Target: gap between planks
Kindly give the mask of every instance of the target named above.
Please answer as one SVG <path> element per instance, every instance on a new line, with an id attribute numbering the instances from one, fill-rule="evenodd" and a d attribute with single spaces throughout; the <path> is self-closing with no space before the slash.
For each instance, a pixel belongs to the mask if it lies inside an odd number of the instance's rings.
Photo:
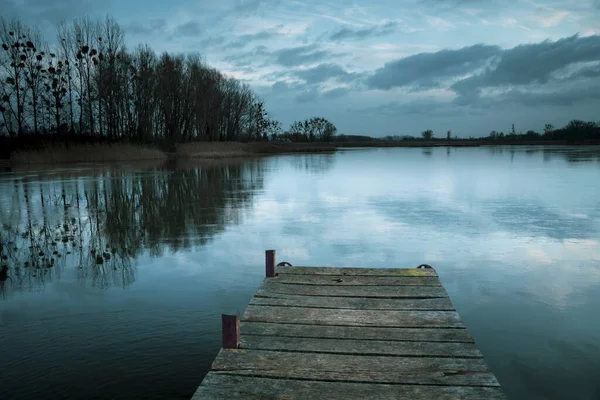
<path id="1" fill-rule="evenodd" d="M 355 326 L 422 327 L 465 327 L 457 311 L 434 311 L 380 310 L 374 311 L 347 309 L 321 309 L 294 307 L 284 307 L 272 306 L 264 307 L 249 305 L 241 321 L 300 323 L 308 325 L 319 324 L 324 325 L 329 324 Z"/>
<path id="2" fill-rule="evenodd" d="M 438 286 L 412 286 L 408 285 L 402 286 L 338 286 L 334 285 L 330 286 L 298 284 L 289 284 L 276 282 L 276 278 L 271 278 L 264 281 L 258 290 L 256 294 L 270 293 L 294 295 L 308 295 L 326 297 L 382 298 L 448 298 L 448 294 L 442 285 Z"/>
<path id="3" fill-rule="evenodd" d="M 465 387 L 425 385 L 391 385 L 371 383 L 335 382 L 326 382 L 291 379 L 256 377 L 243 377 L 235 375 L 217 374 L 209 373 L 191 400 L 197 400 L 205 398 L 220 399 L 224 398 L 231 399 L 265 398 L 278 399 L 313 399 L 317 398 L 336 399 L 359 399 L 376 398 L 380 400 L 394 400 L 399 398 L 415 400 L 427 400 L 434 399 L 447 400 L 451 399 L 472 400 L 506 400 L 500 388 L 478 387 Z"/>
<path id="4" fill-rule="evenodd" d="M 256 373 L 245 373 L 239 374 L 234 372 L 214 370 L 211 370 L 210 373 L 220 376 L 233 377 L 239 377 L 260 378 L 276 380 L 295 381 L 318 383 L 349 383 L 362 385 L 367 384 L 377 386 L 382 385 L 380 386 L 388 385 L 394 387 L 422 387 L 431 386 L 443 388 L 480 388 L 497 389 L 501 387 L 497 386 L 484 386 L 476 384 L 460 384 L 428 383 L 427 384 L 417 383 L 387 382 L 376 382 L 365 380 L 342 380 L 322 378 L 287 377 L 273 376 L 267 376 Z"/>
<path id="5" fill-rule="evenodd" d="M 437 277 L 438 275 L 436 271 L 432 269 L 400 268 L 349 268 L 327 267 L 314 267 L 299 266 L 295 267 L 282 267 L 276 268 L 276 274 L 283 274 L 310 275 L 335 275 L 358 276 L 382 276 L 405 277 L 421 277 L 430 276 Z"/>
<path id="6" fill-rule="evenodd" d="M 282 323 L 241 321 L 241 328 L 242 335 L 293 337 L 322 338 L 361 340 L 415 341 L 444 342 L 459 342 L 474 343 L 473 339 L 466 328 L 429 328 L 395 327 L 367 327 L 323 325 L 290 324 Z"/>
<path id="7" fill-rule="evenodd" d="M 388 357 L 373 355 L 320 354 L 236 349 L 222 349 L 212 364 L 212 371 L 230 373 L 238 375 L 252 375 L 269 377 L 304 378 L 311 380 L 323 380 L 384 383 L 462 385 L 489 386 L 499 386 L 499 383 L 482 358 L 403 357 L 405 356 Z"/>
<path id="8" fill-rule="evenodd" d="M 296 338 L 292 340 L 279 336 L 258 336 L 246 335 L 242 337 L 241 349 L 248 349 L 272 351 L 321 353 L 356 355 L 373 355 L 393 357 L 432 357 L 455 358 L 484 358 L 474 343 L 448 342 L 442 343 L 423 340 L 419 341 L 399 341 L 348 339 L 342 340 L 334 338 Z"/>

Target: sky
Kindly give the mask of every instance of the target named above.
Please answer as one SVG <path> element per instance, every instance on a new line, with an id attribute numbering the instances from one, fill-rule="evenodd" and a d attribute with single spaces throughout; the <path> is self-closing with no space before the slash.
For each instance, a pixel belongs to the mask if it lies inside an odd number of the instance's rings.
<path id="1" fill-rule="evenodd" d="M 513 123 L 517 132 L 542 131 L 545 123 L 562 126 L 572 119 L 600 121 L 600 0 L 363 0 L 338 2 L 279 0 L 197 0 L 193 1 L 119 0 L 3 0 L 2 13 L 35 25 L 52 36 L 56 22 L 83 16 L 102 17 L 109 13 L 125 29 L 128 48 L 145 42 L 157 51 L 200 53 L 209 63 L 224 73 L 248 83 L 264 101 L 269 114 L 287 127 L 294 121 L 316 116 L 325 117 L 337 126 L 339 133 L 372 135 L 417 135 L 425 129 L 432 129 L 436 137 L 445 137 L 448 130 L 460 137 L 488 135 L 491 130 L 509 132 Z"/>

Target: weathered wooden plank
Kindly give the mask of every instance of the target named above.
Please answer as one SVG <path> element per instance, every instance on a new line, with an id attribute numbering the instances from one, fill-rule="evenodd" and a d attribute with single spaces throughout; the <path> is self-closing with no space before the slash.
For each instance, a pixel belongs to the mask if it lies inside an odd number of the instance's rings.
<path id="1" fill-rule="evenodd" d="M 261 290 L 260 289 L 250 303 L 252 305 L 290 306 L 303 307 L 353 309 L 368 309 L 372 310 L 383 309 L 429 310 L 448 311 L 453 311 L 455 310 L 449 298 L 396 298 L 392 299 L 386 298 L 366 298 L 344 297 L 304 296 L 272 293 Z"/>
<path id="2" fill-rule="evenodd" d="M 473 339 L 466 329 L 444 328 L 405 328 L 383 327 L 367 327 L 320 325 L 292 324 L 253 322 L 242 321 L 241 326 L 242 339 L 247 335 L 256 335 L 279 336 L 291 338 L 303 337 L 314 338 L 328 338 L 395 341 L 418 341 L 441 342 L 457 342 L 472 343 Z"/>
<path id="3" fill-rule="evenodd" d="M 218 374 L 210 372 L 206 377 L 191 400 L 244 399 L 284 399 L 289 400 L 338 399 L 361 400 L 365 399 L 380 400 L 395 400 L 399 399 L 426 400 L 434 399 L 439 400 L 503 400 L 507 399 L 500 388 L 490 387 L 407 385 L 400 385 L 342 382 L 331 382 L 278 379 Z"/>
<path id="4" fill-rule="evenodd" d="M 293 284 L 322 285 L 355 286 L 403 286 L 407 285 L 414 286 L 440 286 L 441 283 L 438 277 L 434 276 L 417 277 L 395 276 L 371 276 L 321 275 L 295 274 L 279 273 L 273 282 Z"/>
<path id="5" fill-rule="evenodd" d="M 324 275 L 346 275 L 369 276 L 410 276 L 414 277 L 425 276 L 438 276 L 434 269 L 401 268 L 345 268 L 323 267 L 317 267 L 296 266 L 292 267 L 278 267 L 276 273 L 295 274 Z"/>
<path id="6" fill-rule="evenodd" d="M 373 326 L 418 327 L 431 327 L 460 328 L 465 327 L 458 313 L 454 311 L 416 311 L 394 310 L 365 310 L 308 308 L 294 307 L 260 306 L 249 305 L 243 317 L 243 321 L 290 323 L 326 325 Z"/>
<path id="7" fill-rule="evenodd" d="M 407 342 L 372 340 L 351 340 L 320 338 L 297 338 L 291 339 L 278 336 L 259 336 L 245 335 L 242 339 L 241 348 L 245 349 L 262 350 L 307 352 L 367 355 L 448 357 L 475 358 L 483 358 L 482 354 L 473 343 Z"/>
<path id="8" fill-rule="evenodd" d="M 499 386 L 497 379 L 489 370 L 483 359 L 411 357 L 362 356 L 339 354 L 324 354 L 231 349 L 222 349 L 212 364 L 212 370 L 216 373 L 225 372 L 230 374 L 299 379 L 389 383 L 488 386 Z"/>
<path id="9" fill-rule="evenodd" d="M 261 290 L 275 293 L 286 294 L 321 296 L 352 297 L 373 297 L 396 298 L 425 298 L 448 297 L 448 296 L 443 286 L 325 286 L 279 283 L 271 279 L 265 281 L 262 286 Z"/>

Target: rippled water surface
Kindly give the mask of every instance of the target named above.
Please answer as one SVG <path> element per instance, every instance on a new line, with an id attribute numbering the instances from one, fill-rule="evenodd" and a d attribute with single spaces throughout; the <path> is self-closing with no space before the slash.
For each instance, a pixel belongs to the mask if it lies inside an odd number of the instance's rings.
<path id="1" fill-rule="evenodd" d="M 243 311 L 264 276 L 264 249 L 276 248 L 278 260 L 295 264 L 367 267 L 414 267 L 424 262 L 435 266 L 452 300 L 510 399 L 600 399 L 600 147 L 484 148 L 410 148 L 350 150 L 334 154 L 290 156 L 226 163 L 171 165 L 89 166 L 61 169 L 20 170 L 0 173 L 0 399 L 111 398 L 188 399 L 202 380 L 220 346 L 220 314 Z"/>

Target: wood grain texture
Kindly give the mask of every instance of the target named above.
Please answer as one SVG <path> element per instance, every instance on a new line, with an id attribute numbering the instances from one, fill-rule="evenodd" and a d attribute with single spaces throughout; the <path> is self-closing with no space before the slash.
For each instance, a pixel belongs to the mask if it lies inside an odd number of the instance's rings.
<path id="1" fill-rule="evenodd" d="M 365 382 L 399 384 L 419 384 L 487 386 L 499 386 L 497 379 L 488 369 L 483 359 L 410 357 L 399 357 L 312 353 L 279 352 L 271 351 L 235 349 L 222 349 L 211 366 L 214 373 L 225 372 L 229 374 L 298 379 Z"/>
<path id="2" fill-rule="evenodd" d="M 276 270 L 277 273 L 294 274 L 330 275 L 346 275 L 369 276 L 438 276 L 435 270 L 431 269 L 403 268 L 347 268 L 321 267 L 293 266 L 295 267 L 278 267 Z"/>
<path id="3" fill-rule="evenodd" d="M 472 343 L 474 340 L 466 329 L 437 328 L 433 329 L 427 328 L 365 327 L 325 325 L 292 324 L 276 323 L 250 322 L 241 321 L 241 327 L 242 339 L 247 335 L 256 335 L 279 336 L 291 338 L 303 337 L 314 338 L 332 338 L 366 340 L 407 341 L 452 342 Z"/>
<path id="4" fill-rule="evenodd" d="M 257 293 L 258 295 L 265 291 L 274 293 L 285 294 L 290 294 L 310 296 L 360 297 L 375 298 L 375 297 L 388 298 L 433 298 L 448 297 L 448 296 L 443 286 L 326 286 L 279 283 L 272 279 L 264 282 Z"/>
<path id="5" fill-rule="evenodd" d="M 332 399 L 363 400 L 395 400 L 400 399 L 423 400 L 484 400 L 506 400 L 506 398 L 499 387 L 463 387 L 416 385 L 398 385 L 344 382 L 330 382 L 278 379 L 254 377 L 223 375 L 211 372 L 206 377 L 191 400 L 232 400 L 245 399 L 254 400 L 258 399 L 299 400 Z"/>
<path id="6" fill-rule="evenodd" d="M 422 298 L 418 299 L 410 298 L 397 298 L 393 299 L 383 298 L 330 297 L 320 296 L 308 296 L 272 293 L 260 289 L 250 303 L 252 305 L 261 305 L 307 307 L 341 309 L 374 310 L 384 309 L 397 310 L 426 310 L 453 311 L 455 310 L 449 298 Z"/>
<path id="7" fill-rule="evenodd" d="M 278 273 L 280 274 L 272 281 L 280 283 L 296 284 L 317 285 L 356 286 L 442 286 L 439 278 L 435 276 L 417 276 L 413 277 L 399 276 L 363 276 L 341 275 L 319 275 Z"/>
<path id="8" fill-rule="evenodd" d="M 350 354 L 365 355 L 411 356 L 430 357 L 446 357 L 483 358 L 482 354 L 473 343 L 450 343 L 428 342 L 406 342 L 375 340 L 366 340 L 352 339 L 348 340 L 327 338 L 295 338 L 291 340 L 285 337 L 277 336 L 258 336 L 246 335 L 242 338 L 241 349 L 281 351 Z"/>
<path id="9" fill-rule="evenodd" d="M 330 309 L 268 306 L 257 306 L 249 305 L 242 319 L 246 321 L 330 325 L 367 326 L 418 327 L 463 328 L 463 323 L 458 313 L 454 311 L 415 311 L 393 310 L 379 310 L 373 311 L 367 310 Z"/>
<path id="10" fill-rule="evenodd" d="M 433 399 L 438 400 L 461 399 L 505 399 L 499 384 L 453 306 L 435 270 L 408 268 L 373 269 L 314 267 L 276 267 L 276 276 L 264 280 L 240 321 L 241 343 L 238 349 L 221 349 L 193 399 L 313 399 L 317 398 L 340 399 Z"/>

